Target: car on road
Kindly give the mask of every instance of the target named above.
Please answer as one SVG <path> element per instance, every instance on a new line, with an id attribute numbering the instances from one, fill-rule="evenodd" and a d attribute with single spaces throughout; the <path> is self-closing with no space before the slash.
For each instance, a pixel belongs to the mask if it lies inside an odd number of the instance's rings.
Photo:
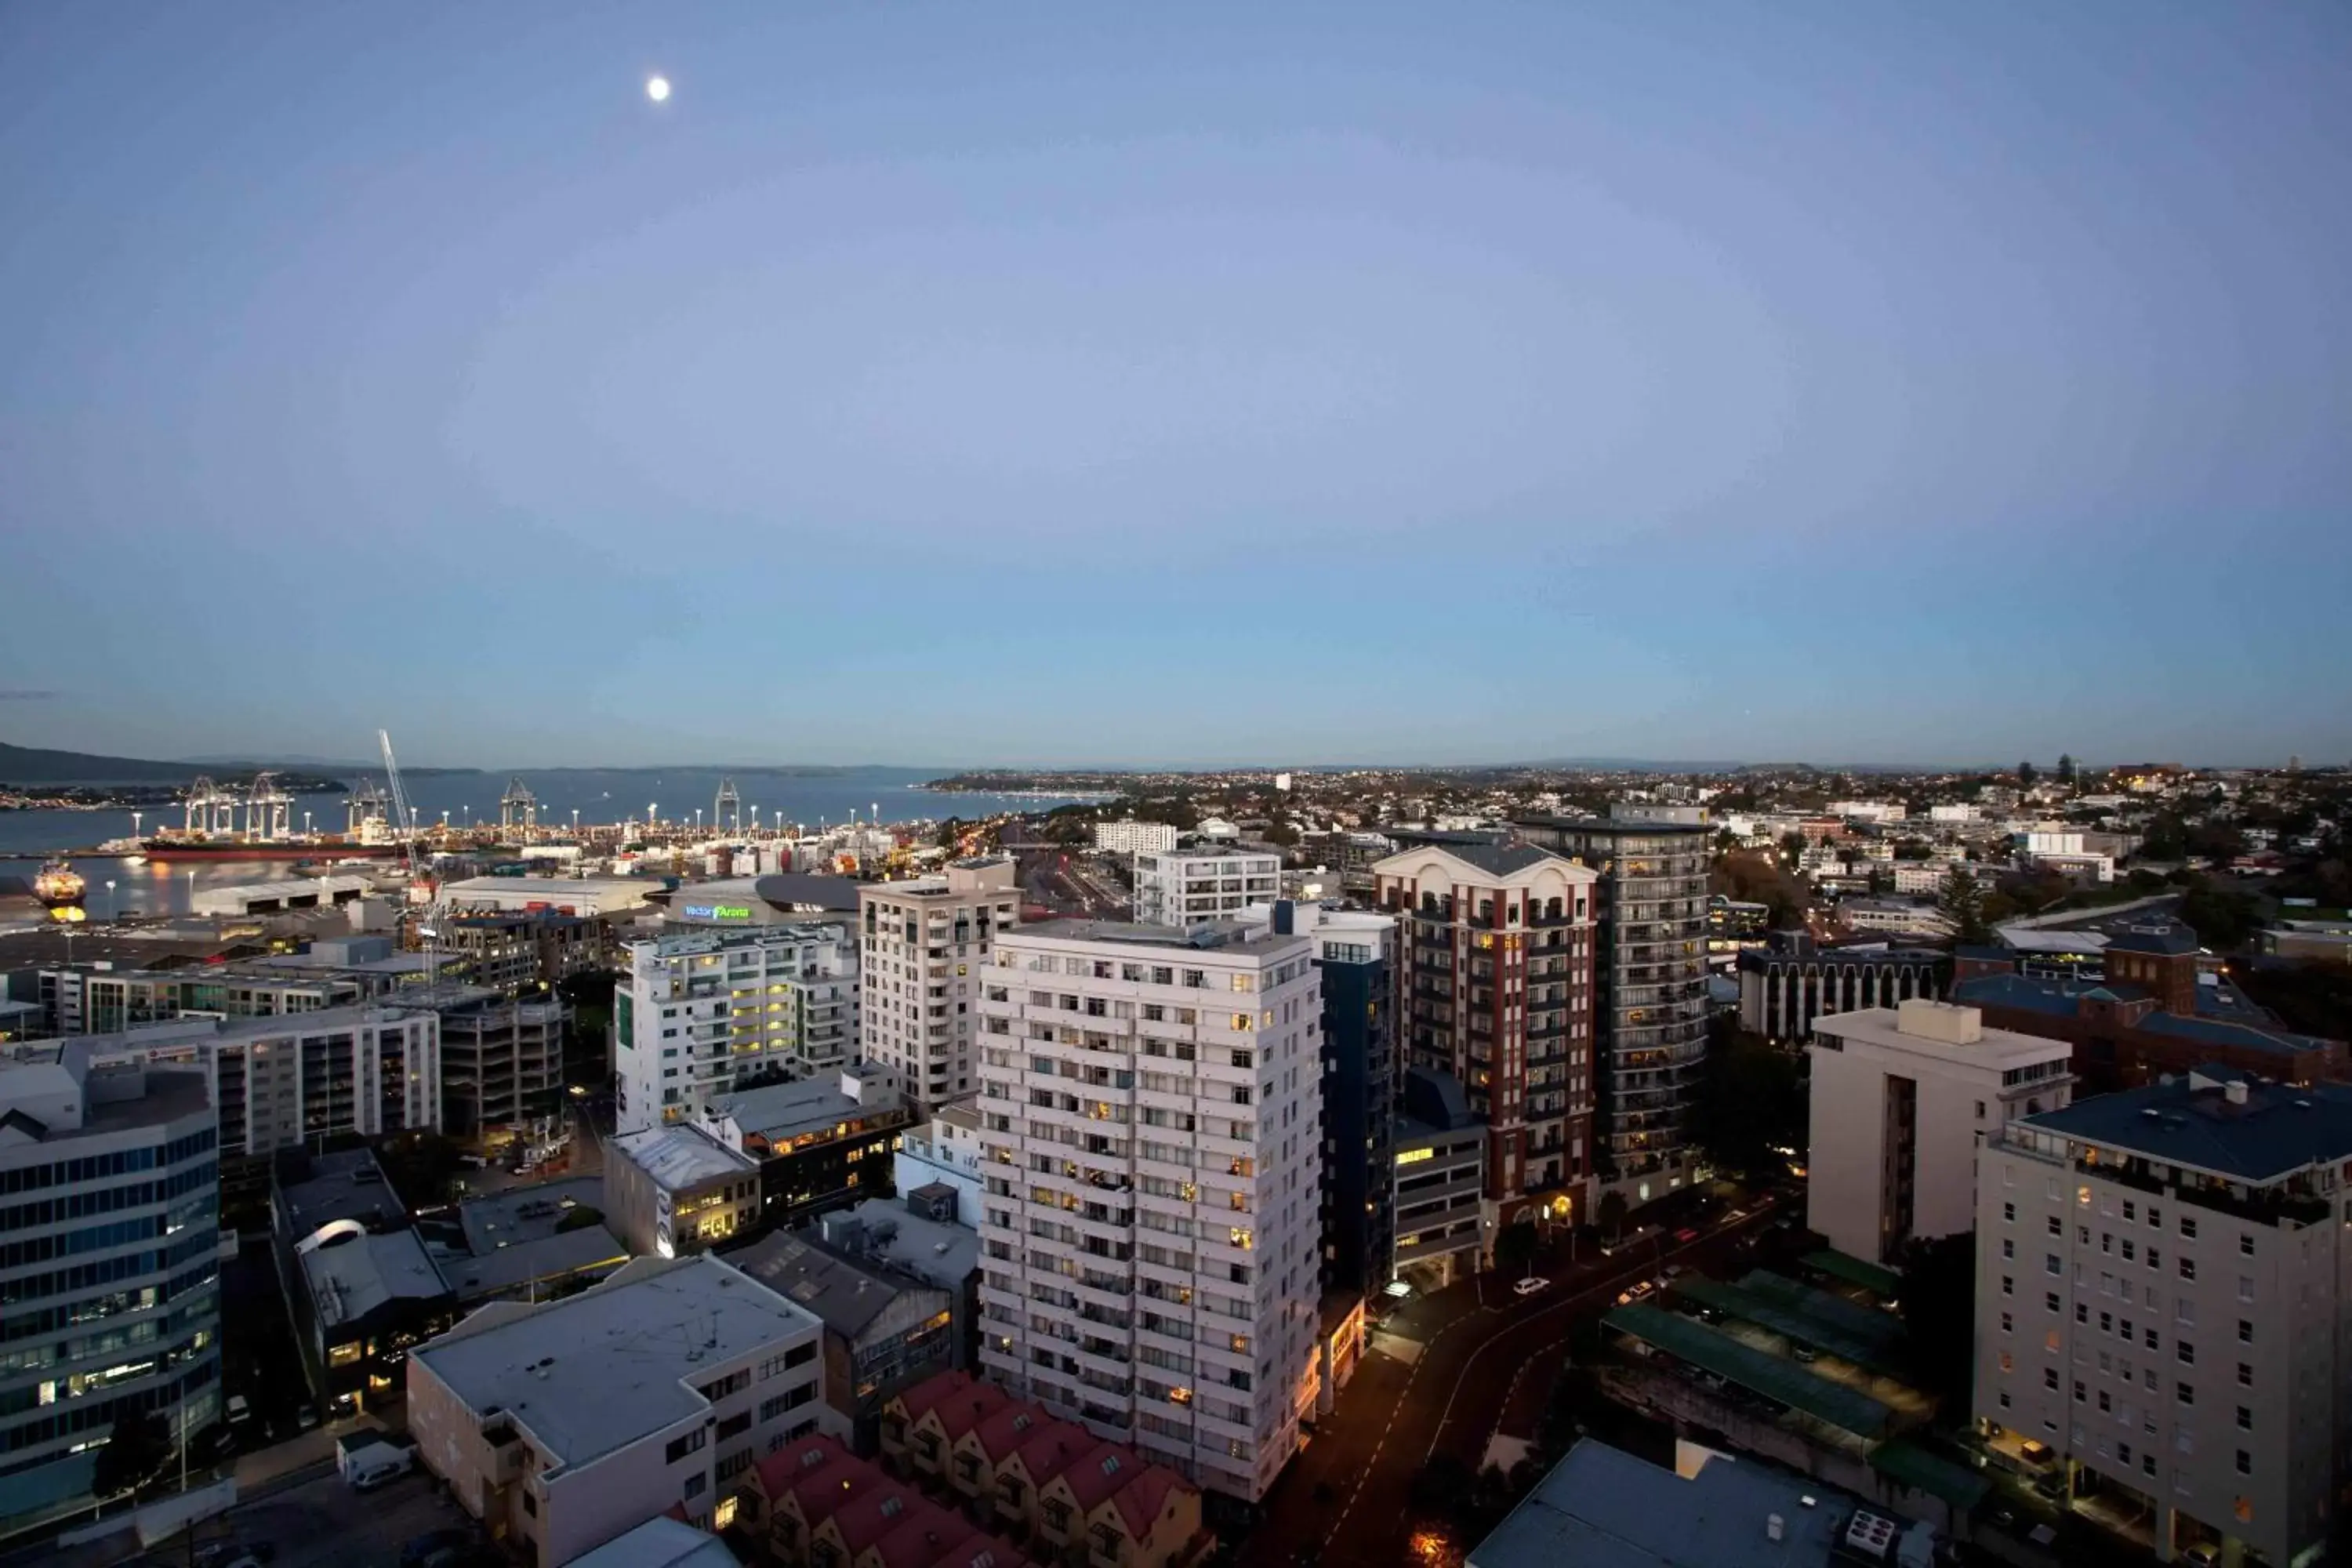
<path id="1" fill-rule="evenodd" d="M 1652 1281 L 1645 1279 L 1637 1282 L 1617 1297 L 1617 1304 L 1621 1306 L 1629 1305 L 1644 1299 L 1654 1293 L 1655 1287 Z"/>
<path id="2" fill-rule="evenodd" d="M 475 1543 L 474 1531 L 464 1528 L 446 1527 L 425 1532 L 411 1539 L 403 1545 L 400 1557 L 401 1568 L 425 1568 L 426 1564 L 467 1554 Z"/>
<path id="3" fill-rule="evenodd" d="M 1685 1226 L 1675 1232 L 1674 1238 L 1676 1242 L 1685 1244 L 1697 1240 L 1700 1235 L 1696 1229 Z"/>
<path id="4" fill-rule="evenodd" d="M 1549 1288 L 1550 1282 L 1547 1278 L 1531 1276 L 1516 1283 L 1513 1287 L 1515 1294 L 1523 1298 L 1538 1294 Z"/>

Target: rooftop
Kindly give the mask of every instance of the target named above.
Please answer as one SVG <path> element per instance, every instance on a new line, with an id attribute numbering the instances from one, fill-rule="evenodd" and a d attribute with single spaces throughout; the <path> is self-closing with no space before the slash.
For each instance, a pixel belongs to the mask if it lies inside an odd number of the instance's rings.
<path id="1" fill-rule="evenodd" d="M 353 1220 L 375 1230 L 406 1222 L 406 1207 L 386 1180 L 371 1150 L 362 1148 L 317 1155 L 306 1162 L 289 1156 L 282 1164 L 277 1205 L 289 1237 L 298 1241 L 335 1220 Z"/>
<path id="2" fill-rule="evenodd" d="M 609 1141 L 611 1147 L 642 1169 L 658 1187 L 675 1192 L 736 1176 L 757 1174 L 759 1162 L 722 1143 L 691 1125 L 679 1124 L 617 1134 Z"/>
<path id="3" fill-rule="evenodd" d="M 937 1287 L 829 1250 L 806 1235 L 773 1234 L 751 1246 L 730 1254 L 728 1260 L 747 1274 L 818 1316 L 831 1331 L 854 1340 L 887 1307 L 910 1289 L 935 1293 Z"/>
<path id="4" fill-rule="evenodd" d="M 468 1199 L 459 1205 L 458 1215 L 469 1249 L 482 1256 L 507 1246 L 551 1237 L 572 1211 L 582 1206 L 597 1207 L 603 1203 L 601 1177 L 583 1175 L 508 1188 L 496 1194 Z"/>
<path id="5" fill-rule="evenodd" d="M 1515 826 L 1539 826 L 1597 835 L 1649 837 L 1665 834 L 1686 835 L 1711 835 L 1720 830 L 1720 825 L 1713 822 L 1691 823 L 1642 820 L 1634 818 L 1607 818 L 1544 815 L 1535 815 L 1513 818 Z"/>
<path id="6" fill-rule="evenodd" d="M 1886 1436 L 1895 1417 L 1893 1410 L 1882 1402 L 1844 1384 L 1820 1376 L 1801 1364 L 1769 1354 L 1697 1321 L 1646 1304 L 1614 1307 L 1603 1319 L 1604 1327 L 1639 1340 L 1696 1366 L 1838 1429 L 1869 1440 Z"/>
<path id="7" fill-rule="evenodd" d="M 1852 1499 L 1815 1482 L 1786 1475 L 1757 1461 L 1709 1454 L 1689 1479 L 1591 1438 L 1580 1442 L 1467 1558 L 1469 1568 L 1552 1568 L 1570 1563 L 1580 1568 L 1812 1568 L 1829 1563 L 1858 1507 Z"/>
<path id="8" fill-rule="evenodd" d="M 709 1404 L 690 1384 L 711 1368 L 818 1331 L 817 1320 L 718 1258 L 703 1256 L 665 1264 L 641 1258 L 607 1282 L 561 1301 L 530 1307 L 504 1302 L 483 1309 L 450 1332 L 412 1353 L 478 1415 L 497 1408 L 510 1413 L 557 1466 L 579 1466 L 695 1416 Z"/>
<path id="9" fill-rule="evenodd" d="M 504 1244 L 477 1255 L 441 1256 L 436 1260 L 443 1275 L 461 1300 L 477 1300 L 540 1280 L 556 1279 L 610 1265 L 616 1267 L 627 1260 L 628 1250 L 604 1224 L 593 1224 L 566 1232 Z"/>
<path id="10" fill-rule="evenodd" d="M 2072 1056 L 2068 1043 L 2042 1037 L 1982 1026 L 1980 1012 L 1977 1006 L 1917 998 L 1904 1000 L 1897 1008 L 1868 1008 L 1816 1018 L 1813 1027 L 1817 1037 L 1826 1034 L 1842 1042 L 1864 1041 L 1885 1049 L 1991 1067 L 2019 1066 Z"/>
<path id="11" fill-rule="evenodd" d="M 873 1082 L 863 1083 L 856 1097 L 845 1091 L 837 1078 L 827 1076 L 733 1091 L 711 1098 L 710 1115 L 730 1117 L 743 1134 L 763 1138 L 772 1145 L 854 1121 L 903 1110 L 906 1102 L 899 1093 Z"/>
<path id="12" fill-rule="evenodd" d="M 737 1568 L 738 1559 L 722 1540 L 667 1516 L 658 1516 L 570 1561 L 572 1568 Z"/>
<path id="13" fill-rule="evenodd" d="M 2181 1078 L 2074 1102 L 2068 1107 L 2023 1119 L 2021 1128 L 2260 1185 L 2278 1182 L 2312 1167 L 2352 1158 L 2352 1087 L 2324 1083 L 2305 1089 L 2281 1085 L 2225 1068 L 2206 1068 Z"/>
<path id="14" fill-rule="evenodd" d="M 1000 934 L 999 946 L 1040 939 L 1136 945 L 1181 952 L 1221 951 L 1255 952 L 1307 943 L 1308 939 L 1301 935 L 1274 933 L 1265 927 L 1230 921 L 1210 922 L 1181 930 L 1174 927 L 1081 919 L 1059 919 L 1023 924 Z"/>
<path id="15" fill-rule="evenodd" d="M 346 1235 L 299 1254 L 303 1272 L 321 1325 L 328 1328 L 360 1321 L 390 1302 L 400 1300 L 432 1300 L 449 1294 L 449 1286 L 427 1252 L 422 1237 L 412 1228 L 376 1234 Z"/>
<path id="16" fill-rule="evenodd" d="M 931 1219 L 909 1212 L 901 1203 L 877 1197 L 865 1199 L 833 1217 L 852 1219 L 863 1228 L 862 1248 L 868 1254 L 939 1286 L 952 1288 L 970 1277 L 978 1265 L 980 1243 L 976 1231 L 960 1224 Z"/>
<path id="17" fill-rule="evenodd" d="M 2332 1042 L 2272 1026 L 2263 1010 L 2230 993 L 2227 1002 L 2219 994 L 2209 999 L 2206 993 L 2219 987 L 2200 987 L 2198 1016 L 2150 1010 L 2136 1025 L 2144 1031 L 2223 1047 L 2289 1055 L 2328 1050 Z M 2075 1018 L 2085 1002 L 2137 1003 L 2147 1000 L 2150 994 L 2143 987 L 2122 982 L 2093 982 L 2005 973 L 1973 977 L 1954 986 L 1952 1001 L 1978 1008 L 2001 1008 L 2060 1018 Z"/>
<path id="18" fill-rule="evenodd" d="M 2197 934 L 2188 927 L 2174 921 L 2155 921 L 2125 926 L 2110 934 L 2105 951 L 2179 956 L 2196 953 L 2201 949 Z"/>

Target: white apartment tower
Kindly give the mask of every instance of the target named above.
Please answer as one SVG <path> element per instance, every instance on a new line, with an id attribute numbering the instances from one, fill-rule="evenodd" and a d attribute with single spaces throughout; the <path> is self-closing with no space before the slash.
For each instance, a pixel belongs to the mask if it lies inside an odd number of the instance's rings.
<path id="1" fill-rule="evenodd" d="M 865 988 L 862 1048 L 866 1078 L 903 1093 L 924 1111 L 978 1092 L 972 1056 L 978 969 L 989 960 L 994 936 L 1018 923 L 1020 895 L 1013 858 L 1002 855 L 951 863 L 941 876 L 865 885 L 858 891 Z"/>
<path id="2" fill-rule="evenodd" d="M 2329 1084 L 2302 1089 L 2211 1068 L 2013 1121 L 1987 1147 L 1978 1194 L 1975 1415 L 1995 1461 L 2063 1479 L 2068 1498 L 2100 1493 L 2108 1513 L 2151 1521 L 2158 1559 L 2304 1565 L 2326 1557 L 2338 1499 L 2352 1469 L 2352 1089 Z"/>
<path id="3" fill-rule="evenodd" d="M 1297 1447 L 1299 1416 L 1315 1410 L 1319 1252 L 1320 987 L 1313 936 L 1226 926 L 1193 931 L 1062 920 L 1001 934 L 982 986 L 982 1363 L 996 1380 L 1216 1489 L 1254 1502 L 1265 1494 Z"/>
<path id="4" fill-rule="evenodd" d="M 1129 819 L 1098 823 L 1094 827 L 1095 847 L 1097 851 L 1113 854 L 1135 854 L 1175 849 L 1179 835 L 1178 830 L 1172 824 Z"/>
<path id="5" fill-rule="evenodd" d="M 812 923 L 688 931 L 628 944 L 628 973 L 614 1001 L 618 1131 L 627 1132 L 700 1115 L 713 1096 L 727 1093 L 742 1079 L 780 1072 L 796 1079 L 854 1064 L 859 1042 L 859 985 L 856 947 L 842 925 Z"/>
<path id="6" fill-rule="evenodd" d="M 1184 930 L 1205 922 L 1239 919 L 1252 903 L 1270 904 L 1280 897 L 1280 860 L 1277 854 L 1220 847 L 1138 853 L 1135 859 L 1134 912 L 1137 922 Z"/>
<path id="7" fill-rule="evenodd" d="M 1972 1227 L 1979 1150 L 2011 1117 L 2062 1109 L 2072 1098 L 2071 1047 L 2065 1042 L 1983 1027 L 1979 1009 L 1915 997 L 1890 1008 L 1873 1008 L 1817 1018 L 1810 1046 L 1810 1139 L 1807 1223 L 1837 1250 L 1870 1261 L 1893 1263 L 1906 1242 L 1964 1233 Z"/>

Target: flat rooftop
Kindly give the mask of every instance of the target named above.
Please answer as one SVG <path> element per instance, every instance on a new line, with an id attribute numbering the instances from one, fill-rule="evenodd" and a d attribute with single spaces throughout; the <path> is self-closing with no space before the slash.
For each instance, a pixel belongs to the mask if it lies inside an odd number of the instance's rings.
<path id="1" fill-rule="evenodd" d="M 321 1326 L 333 1327 L 359 1321 L 395 1300 L 431 1300 L 449 1295 L 449 1287 L 427 1251 L 423 1237 L 414 1229 L 348 1237 L 298 1255 Z"/>
<path id="2" fill-rule="evenodd" d="M 1275 934 L 1266 926 L 1229 921 L 1209 922 L 1187 929 L 1129 922 L 1079 919 L 1058 919 L 1021 925 L 998 934 L 999 944 L 1037 939 L 1108 943 L 1182 952 L 1262 952 L 1292 945 L 1308 945 L 1311 939 L 1304 934 Z"/>
<path id="3" fill-rule="evenodd" d="M 407 1218 L 405 1207 L 384 1176 L 372 1152 L 364 1148 L 322 1154 L 311 1160 L 310 1173 L 298 1181 L 281 1184 L 277 1198 L 289 1236 L 298 1241 L 332 1221 L 349 1218 L 375 1228 L 403 1222 Z"/>
<path id="4" fill-rule="evenodd" d="M 1825 1033 L 1841 1041 L 1864 1041 L 1883 1048 L 2002 1068 L 2071 1058 L 2072 1047 L 2065 1041 L 1982 1026 L 1979 1008 L 1915 998 L 1897 1008 L 1870 1008 L 1821 1016 L 1812 1025 L 1816 1038 Z"/>
<path id="5" fill-rule="evenodd" d="M 2257 1184 L 2277 1181 L 2315 1166 L 2352 1159 L 2352 1087 L 2326 1083 L 2306 1088 L 2277 1084 L 2224 1068 L 2209 1068 L 2155 1084 L 2080 1100 L 2065 1108 L 2023 1119 L 2022 1128 Z M 2232 1100 L 2228 1084 L 2242 1086 L 2243 1100 Z"/>
<path id="6" fill-rule="evenodd" d="M 938 1287 L 866 1260 L 845 1256 L 820 1246 L 813 1234 L 774 1234 L 730 1255 L 728 1261 L 821 1319 L 829 1330 L 854 1340 L 895 1300 L 909 1290 L 936 1291 Z"/>
<path id="7" fill-rule="evenodd" d="M 737 1568 L 739 1561 L 724 1541 L 665 1515 L 651 1520 L 572 1560 L 570 1568 Z"/>
<path id="8" fill-rule="evenodd" d="M 476 1300 L 539 1280 L 555 1279 L 607 1265 L 616 1268 L 627 1260 L 627 1249 L 604 1225 L 595 1224 L 570 1231 L 503 1244 L 480 1254 L 441 1256 L 436 1259 L 444 1277 L 461 1300 Z"/>
<path id="9" fill-rule="evenodd" d="M 711 1114 L 730 1116 L 745 1135 L 762 1137 L 772 1144 L 857 1120 L 902 1111 L 906 1102 L 898 1092 L 867 1082 L 856 1098 L 838 1088 L 838 1080 L 830 1077 L 803 1079 L 736 1091 L 711 1098 Z"/>
<path id="10" fill-rule="evenodd" d="M 612 1147 L 643 1170 L 659 1187 L 675 1192 L 732 1177 L 757 1173 L 760 1163 L 689 1126 L 675 1125 L 618 1134 L 611 1140 Z"/>
<path id="11" fill-rule="evenodd" d="M 703 1256 L 664 1265 L 642 1258 L 608 1282 L 562 1301 L 520 1310 L 510 1304 L 488 1309 L 412 1354 L 478 1415 L 495 1407 L 511 1414 L 559 1468 L 582 1465 L 699 1415 L 710 1403 L 689 1385 L 719 1365 L 751 1355 L 761 1348 L 820 1332 L 818 1320 L 718 1258 Z"/>
<path id="12" fill-rule="evenodd" d="M 501 1247 L 553 1237 L 563 1220 L 579 1207 L 600 1207 L 603 1198 L 601 1175 L 566 1178 L 510 1188 L 493 1194 L 468 1199 L 459 1205 L 458 1215 L 468 1248 L 477 1255 L 486 1255 Z"/>

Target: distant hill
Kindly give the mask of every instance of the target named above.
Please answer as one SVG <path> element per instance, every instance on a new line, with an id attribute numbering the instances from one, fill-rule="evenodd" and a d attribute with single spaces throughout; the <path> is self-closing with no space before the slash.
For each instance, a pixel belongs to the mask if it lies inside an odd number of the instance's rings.
<path id="1" fill-rule="evenodd" d="M 184 783 L 207 773 L 224 781 L 247 778 L 259 768 L 276 766 L 268 763 L 236 762 L 173 762 L 133 759 L 50 749 L 26 748 L 0 742 L 0 783 L 21 785 L 164 784 Z M 289 787 L 301 781 L 326 782 L 331 771 L 313 768 L 277 769 L 289 776 Z"/>

